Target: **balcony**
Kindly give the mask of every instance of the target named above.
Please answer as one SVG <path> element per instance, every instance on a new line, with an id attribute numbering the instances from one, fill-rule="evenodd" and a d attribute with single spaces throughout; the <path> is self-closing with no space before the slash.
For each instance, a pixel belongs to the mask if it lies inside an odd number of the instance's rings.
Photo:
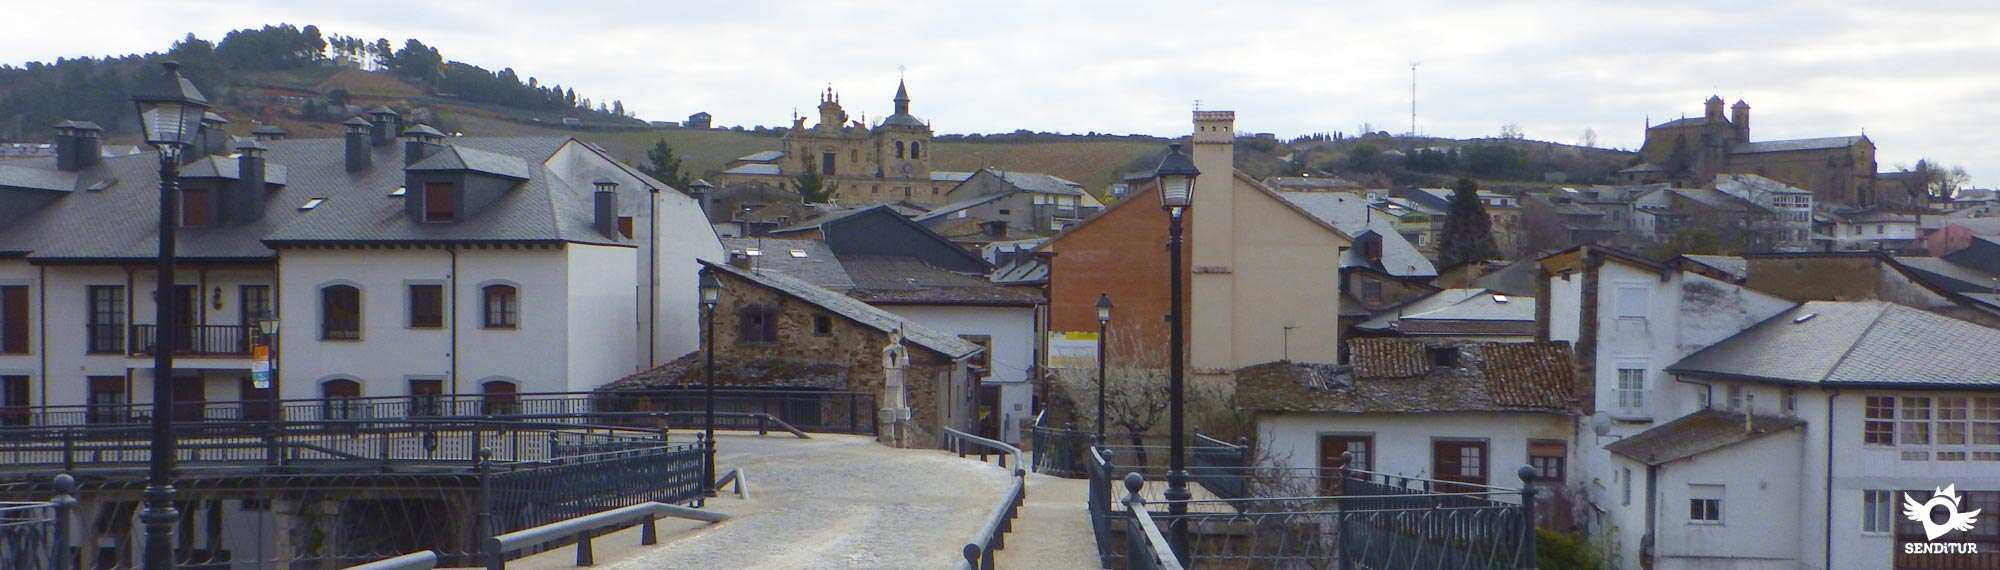
<path id="1" fill-rule="evenodd" d="M 257 333 L 253 327 L 240 325 L 180 325 L 175 327 L 175 333 L 173 354 L 177 356 L 249 356 L 251 341 Z M 150 324 L 132 325 L 132 344 L 130 353 L 136 355 L 152 355 L 156 344 L 158 326 Z"/>

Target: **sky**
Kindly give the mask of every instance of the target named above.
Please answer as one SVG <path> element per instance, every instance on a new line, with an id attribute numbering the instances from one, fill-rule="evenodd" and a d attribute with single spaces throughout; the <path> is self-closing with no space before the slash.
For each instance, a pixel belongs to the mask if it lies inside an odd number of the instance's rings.
<path id="1" fill-rule="evenodd" d="M 1699 113 L 1710 94 L 1751 104 L 1753 140 L 1867 134 L 1877 145 L 1879 169 L 1891 170 L 1923 158 L 1967 168 L 1977 186 L 2000 186 L 2000 4 L 1969 2 L 1460 2 L 1148 1 L 870 2 L 826 0 L 736 2 L 567 0 L 265 2 L 252 0 L 159 2 L 85 1 L 14 4 L 0 27 L 0 64 L 161 50 L 190 31 L 214 42 L 231 29 L 283 22 L 366 38 L 421 39 L 451 59 L 574 87 L 594 99 L 616 98 L 643 119 L 677 121 L 696 111 L 710 111 L 718 125 L 786 125 L 793 110 L 813 116 L 818 93 L 831 84 L 852 116 L 886 117 L 899 74 L 907 79 L 915 113 L 943 133 L 1033 131 L 1185 134 L 1191 108 L 1237 111 L 1238 130 L 1290 137 L 1307 132 L 1410 131 L 1411 63 L 1417 63 L 1416 130 L 1421 134 L 1461 138 L 1493 135 L 1515 123 L 1531 138 L 1576 144 L 1592 129 L 1600 146 L 1637 148 L 1645 125 Z M 103 23 L 79 35 L 75 21 Z"/>

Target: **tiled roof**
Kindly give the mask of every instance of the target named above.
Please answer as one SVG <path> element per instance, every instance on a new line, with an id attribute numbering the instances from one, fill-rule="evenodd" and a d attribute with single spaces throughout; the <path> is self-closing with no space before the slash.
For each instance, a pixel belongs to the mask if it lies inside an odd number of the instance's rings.
<path id="1" fill-rule="evenodd" d="M 1734 145 L 1730 150 L 1730 154 L 1747 154 L 1815 150 L 1840 149 L 1855 146 L 1866 138 L 1862 136 L 1843 136 L 1841 137 L 1829 137 L 1781 140 L 1741 143 Z"/>
<path id="2" fill-rule="evenodd" d="M 1830 386 L 1895 386 L 2000 388 L 2000 331 L 1914 308 L 1877 301 L 1845 302 L 1811 301 L 1777 315 L 1742 332 L 1685 357 L 1667 369 L 1674 374 Z"/>
<path id="3" fill-rule="evenodd" d="M 1752 416 L 1747 423 L 1744 414 L 1717 410 L 1705 410 L 1685 416 L 1611 443 L 1604 448 L 1611 452 L 1650 465 L 1659 465 L 1804 426 L 1805 422 L 1797 418 L 1761 415 Z"/>
<path id="4" fill-rule="evenodd" d="M 1252 411 L 1352 413 L 1421 413 L 1482 411 L 1568 413 L 1573 407 L 1572 387 L 1576 381 L 1570 362 L 1570 351 L 1567 343 L 1525 343 L 1429 342 L 1395 339 L 1355 339 L 1350 342 L 1351 366 L 1281 362 L 1268 363 L 1239 369 L 1236 374 L 1238 405 Z M 1462 366 L 1453 368 L 1431 367 L 1426 349 L 1433 347 L 1457 347 Z"/>
<path id="5" fill-rule="evenodd" d="M 703 265 L 770 288 L 788 296 L 807 302 L 839 315 L 849 320 L 885 333 L 901 330 L 905 339 L 919 346 L 953 359 L 970 356 L 981 350 L 979 346 L 952 335 L 936 331 L 909 321 L 904 318 L 838 292 L 817 286 L 775 271 L 761 270 L 745 270 L 728 265 L 702 261 Z"/>
<path id="6" fill-rule="evenodd" d="M 983 276 L 964 275 L 932 266 L 917 258 L 896 256 L 843 256 L 840 261 L 855 285 L 847 294 L 857 299 L 873 304 L 968 305 L 995 306 L 1030 306 L 1045 303 L 1043 296 L 1034 290 L 1000 285 Z"/>
<path id="7" fill-rule="evenodd" d="M 848 378 L 846 367 L 839 363 L 776 358 L 757 358 L 716 363 L 715 376 L 717 386 L 753 386 L 759 388 L 830 389 L 846 389 Z M 680 386 L 697 386 L 706 384 L 705 367 L 699 350 L 650 369 L 629 375 L 603 387 L 598 390 L 636 390 Z"/>

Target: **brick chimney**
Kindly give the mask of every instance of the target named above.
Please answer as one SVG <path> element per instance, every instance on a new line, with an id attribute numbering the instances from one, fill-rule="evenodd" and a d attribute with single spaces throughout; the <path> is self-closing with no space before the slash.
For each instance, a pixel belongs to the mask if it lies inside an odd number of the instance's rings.
<path id="1" fill-rule="evenodd" d="M 607 177 L 599 177 L 593 181 L 594 190 L 594 213 L 593 222 L 597 230 L 606 237 L 613 238 L 623 238 L 618 226 L 618 209 L 617 182 Z"/>
<path id="2" fill-rule="evenodd" d="M 55 141 L 58 169 L 65 172 L 76 172 L 95 164 L 100 160 L 102 155 L 100 134 L 102 129 L 94 123 L 86 121 L 63 121 L 55 125 L 57 132 Z"/>
<path id="3" fill-rule="evenodd" d="M 366 170 L 371 166 L 372 158 L 372 147 L 371 143 L 373 124 L 358 116 L 342 123 L 346 130 L 345 137 L 345 169 L 349 172 L 354 172 Z"/>

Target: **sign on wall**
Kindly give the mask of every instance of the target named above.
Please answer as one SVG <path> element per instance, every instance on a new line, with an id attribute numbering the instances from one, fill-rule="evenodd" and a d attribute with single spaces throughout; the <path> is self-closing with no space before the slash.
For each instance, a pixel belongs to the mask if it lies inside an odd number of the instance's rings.
<path id="1" fill-rule="evenodd" d="M 1048 358 L 1048 366 L 1053 369 L 1074 368 L 1095 368 L 1097 353 L 1097 335 L 1096 331 L 1082 332 L 1073 332 L 1051 331 L 1049 337 Z"/>

